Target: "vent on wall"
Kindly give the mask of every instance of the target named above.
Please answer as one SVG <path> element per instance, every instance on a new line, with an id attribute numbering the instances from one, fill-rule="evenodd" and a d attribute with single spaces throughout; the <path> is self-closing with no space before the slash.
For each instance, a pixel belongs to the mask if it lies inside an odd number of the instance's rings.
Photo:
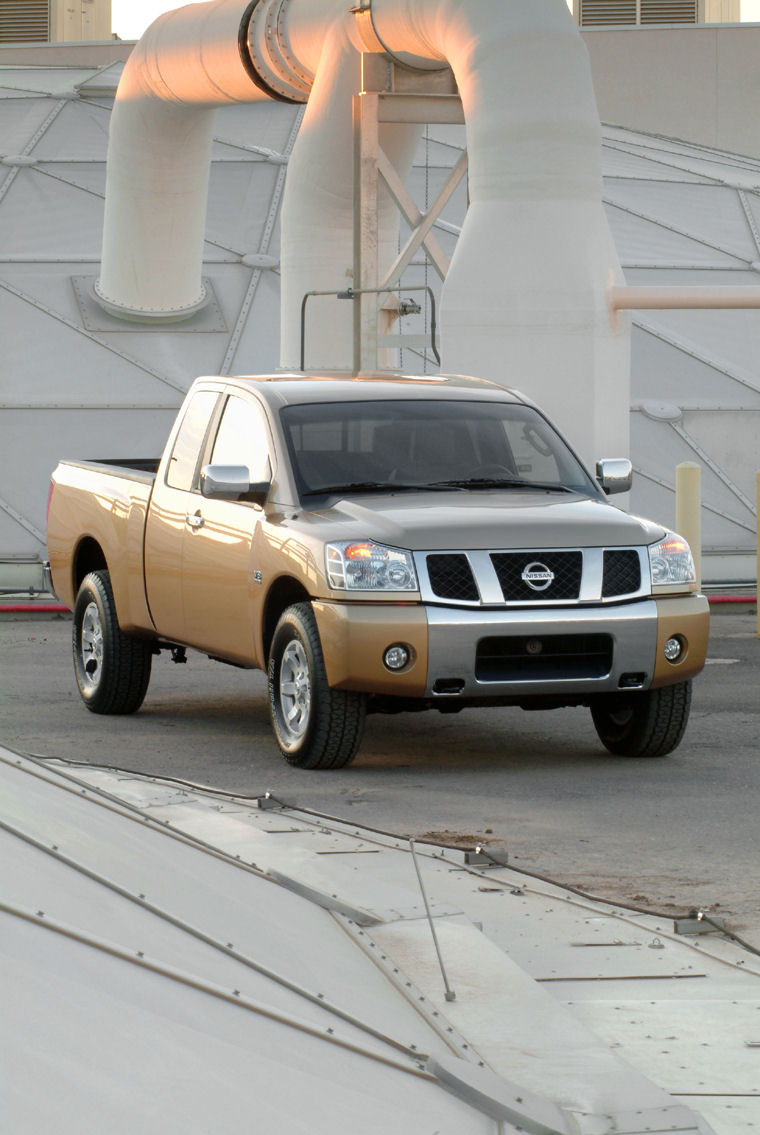
<path id="1" fill-rule="evenodd" d="M 603 25 L 611 26 L 674 23 L 697 24 L 699 15 L 699 0 L 579 0 L 579 23 L 585 27 Z"/>
<path id="2" fill-rule="evenodd" d="M 19 42 L 48 42 L 50 37 L 50 21 L 49 0 L 0 0 L 0 43 Z"/>

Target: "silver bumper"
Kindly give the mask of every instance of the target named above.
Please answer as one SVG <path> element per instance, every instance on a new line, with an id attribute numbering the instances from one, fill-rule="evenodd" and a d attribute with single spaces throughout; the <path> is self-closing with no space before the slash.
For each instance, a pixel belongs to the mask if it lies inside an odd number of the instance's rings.
<path id="1" fill-rule="evenodd" d="M 620 689 L 647 689 L 651 683 L 654 670 L 657 634 L 657 607 L 652 599 L 616 607 L 488 610 L 461 609 L 427 606 L 429 652 L 426 697 L 454 696 L 488 698 L 545 695 L 587 695 Z M 535 663 L 536 656 L 550 649 L 552 636 L 610 636 L 610 654 L 600 673 L 584 677 L 582 662 L 577 672 L 564 677 L 556 673 L 561 664 L 548 667 L 544 678 Z M 525 673 L 511 674 L 508 680 L 483 678 L 483 666 L 476 661 L 484 640 L 525 639 Z M 598 671 L 601 666 L 597 662 L 591 669 Z"/>

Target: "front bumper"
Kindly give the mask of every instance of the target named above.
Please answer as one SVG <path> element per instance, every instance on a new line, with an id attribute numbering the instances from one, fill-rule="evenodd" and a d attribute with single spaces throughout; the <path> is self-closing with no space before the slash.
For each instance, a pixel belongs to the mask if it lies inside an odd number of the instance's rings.
<path id="1" fill-rule="evenodd" d="M 556 696 L 583 696 L 625 688 L 646 689 L 653 677 L 657 636 L 657 605 L 653 599 L 615 608 L 524 609 L 501 611 L 468 611 L 429 607 L 429 655 L 426 697 L 459 696 L 466 698 Z M 509 678 L 484 677 L 483 643 L 510 643 Z M 604 642 L 602 654 L 591 650 L 586 658 L 565 657 L 566 676 L 561 675 L 563 660 L 547 651 L 558 637 L 569 646 Z M 522 648 L 525 658 L 524 668 L 520 667 L 519 654 Z"/>
<path id="2" fill-rule="evenodd" d="M 703 596 L 650 599 L 615 606 L 548 608 L 475 609 L 413 604 L 339 604 L 314 602 L 329 684 L 335 688 L 434 700 L 456 698 L 486 700 L 547 698 L 581 700 L 599 693 L 647 688 L 680 682 L 700 671 L 705 661 L 709 621 L 708 606 Z M 412 662 L 401 672 L 391 673 L 382 664 L 382 654 L 389 645 L 400 642 L 411 646 Z M 663 654 L 664 641 L 673 635 L 682 638 L 686 647 L 678 664 L 667 663 Z"/>

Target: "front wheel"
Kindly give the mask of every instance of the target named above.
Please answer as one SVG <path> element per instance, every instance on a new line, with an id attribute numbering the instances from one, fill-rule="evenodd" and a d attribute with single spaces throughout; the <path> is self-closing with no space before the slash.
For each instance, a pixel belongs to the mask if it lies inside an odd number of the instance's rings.
<path id="1" fill-rule="evenodd" d="M 331 689 L 328 684 L 316 622 L 309 603 L 299 603 L 287 608 L 279 620 L 273 637 L 268 668 L 268 690 L 272 725 L 283 757 L 292 766 L 311 769 L 343 768 L 352 761 L 360 745 L 366 713 L 366 695 Z"/>
<path id="2" fill-rule="evenodd" d="M 688 722 L 691 700 L 691 680 L 681 683 L 641 692 L 601 695 L 591 707 L 593 722 L 600 740 L 612 754 L 632 757 L 662 757 L 673 751 L 681 742 Z"/>
<path id="3" fill-rule="evenodd" d="M 100 714 L 127 714 L 135 712 L 143 702 L 149 683 L 153 652 L 148 642 L 125 634 L 119 627 L 108 570 L 100 570 L 88 574 L 81 584 L 74 609 L 72 642 L 75 674 L 81 697 L 90 711 Z"/>

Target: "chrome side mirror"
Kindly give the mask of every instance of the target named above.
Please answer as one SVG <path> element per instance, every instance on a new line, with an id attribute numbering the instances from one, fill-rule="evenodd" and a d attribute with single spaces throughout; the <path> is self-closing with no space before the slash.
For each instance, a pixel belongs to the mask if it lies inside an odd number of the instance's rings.
<path id="1" fill-rule="evenodd" d="M 203 467 L 200 477 L 200 492 L 205 498 L 235 501 L 245 500 L 262 505 L 269 490 L 270 482 L 251 483 L 249 469 L 244 466 L 211 465 Z"/>
<path id="2" fill-rule="evenodd" d="M 606 458 L 598 461 L 596 467 L 596 478 L 605 493 L 609 495 L 627 492 L 631 489 L 633 471 L 630 460 L 621 458 Z"/>

